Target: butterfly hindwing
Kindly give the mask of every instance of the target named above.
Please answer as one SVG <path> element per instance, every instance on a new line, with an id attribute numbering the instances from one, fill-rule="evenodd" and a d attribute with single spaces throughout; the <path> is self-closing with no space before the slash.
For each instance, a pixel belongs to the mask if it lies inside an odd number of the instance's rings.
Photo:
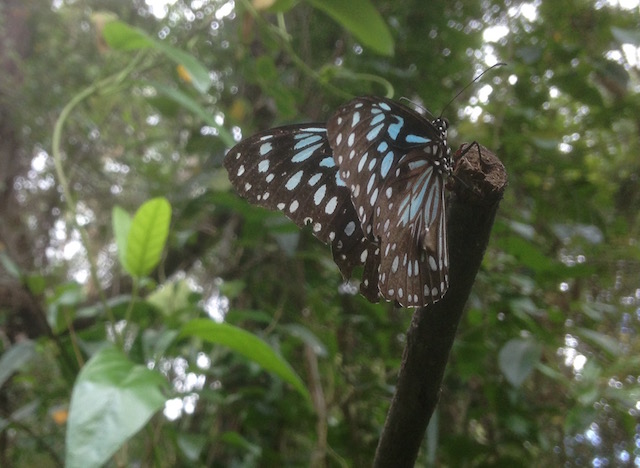
<path id="1" fill-rule="evenodd" d="M 257 134 L 241 142 L 229 151 L 224 161 L 230 180 L 238 192 L 252 204 L 281 211 L 300 227 L 310 225 L 314 235 L 322 241 L 332 245 L 334 260 L 345 277 L 350 277 L 354 267 L 365 264 L 363 280 L 361 291 L 369 300 L 378 301 L 378 272 L 379 250 L 363 233 L 351 199 L 351 194 L 339 175 L 327 137 L 326 127 L 322 124 L 307 124 L 280 127 Z"/>

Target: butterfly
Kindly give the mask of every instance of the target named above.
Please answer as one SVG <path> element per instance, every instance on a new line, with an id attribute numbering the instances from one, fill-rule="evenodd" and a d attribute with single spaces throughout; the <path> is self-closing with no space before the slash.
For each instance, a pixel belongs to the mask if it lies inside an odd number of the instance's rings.
<path id="1" fill-rule="evenodd" d="M 340 107 L 325 124 L 302 124 L 279 127 L 262 132 L 240 142 L 227 153 L 224 163 L 233 186 L 250 203 L 281 211 L 299 226 L 310 225 L 314 236 L 331 245 L 334 260 L 344 277 L 349 279 L 355 267 L 364 265 L 360 292 L 373 303 L 383 298 L 404 307 L 418 307 L 439 301 L 448 289 L 449 272 L 445 204 L 445 182 L 453 169 L 451 151 L 447 143 L 448 122 L 441 118 L 430 119 L 400 103 L 380 97 L 359 97 Z"/>

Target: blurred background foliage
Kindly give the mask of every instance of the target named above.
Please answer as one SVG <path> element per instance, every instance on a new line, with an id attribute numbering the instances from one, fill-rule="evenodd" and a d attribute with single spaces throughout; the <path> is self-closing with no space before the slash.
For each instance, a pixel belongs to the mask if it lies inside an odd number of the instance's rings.
<path id="1" fill-rule="evenodd" d="M 475 140 L 492 149 L 506 165 L 510 183 L 448 367 L 440 404 L 427 433 L 418 466 L 640 466 L 640 190 L 639 7 L 634 1 L 478 1 L 418 0 L 290 1 L 208 0 L 164 2 L 7 0 L 0 7 L 0 217 L 0 466 L 62 466 L 79 443 L 71 421 L 85 416 L 104 430 L 105 441 L 113 436 L 100 417 L 69 411 L 72 392 L 105 360 L 139 376 L 164 396 L 164 411 L 131 396 L 130 414 L 144 429 L 133 428 L 109 462 L 109 466 L 370 466 L 393 389 L 411 313 L 388 304 L 369 304 L 343 283 L 327 248 L 280 216 L 248 205 L 234 195 L 220 162 L 233 142 L 279 124 L 324 120 L 351 96 L 370 94 L 404 97 L 451 121 L 451 146 Z M 167 197 L 174 212 L 167 245 L 161 265 L 147 278 L 132 278 L 120 264 L 110 215 L 116 205 L 131 213 L 150 197 Z M 266 341 L 300 376 L 312 399 L 230 347 L 185 332 L 185 326 L 204 317 L 241 327 Z M 451 101 L 477 74 L 499 60 L 507 62 Z M 125 353 L 101 353 L 79 374 L 84 363 L 111 341 Z M 125 391 L 119 375 L 106 373 L 108 390 Z M 58 173 L 53 135 L 56 123 L 62 124 Z M 66 177 L 71 199 L 64 197 L 60 173 Z M 86 439 L 83 446 L 99 447 L 102 441 Z M 170 384 L 156 388 L 158 373 Z"/>

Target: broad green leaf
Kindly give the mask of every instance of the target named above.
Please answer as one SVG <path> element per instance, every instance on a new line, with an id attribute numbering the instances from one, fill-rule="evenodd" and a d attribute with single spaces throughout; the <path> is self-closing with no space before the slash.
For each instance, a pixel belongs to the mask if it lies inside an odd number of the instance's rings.
<path id="1" fill-rule="evenodd" d="M 155 413 L 164 407 L 165 399 L 162 392 L 167 386 L 167 381 L 158 373 L 132 362 L 120 351 L 112 347 L 105 347 L 94 355 L 81 370 L 74 385 L 70 405 L 66 441 L 66 468 L 87 468 L 103 466 L 123 443 L 140 430 Z"/>
<path id="2" fill-rule="evenodd" d="M 298 390 L 310 402 L 310 396 L 302 381 L 289 364 L 266 343 L 254 335 L 240 328 L 224 323 L 219 323 L 206 319 L 197 319 L 189 322 L 181 328 L 181 337 L 196 337 L 208 342 L 224 345 L 258 364 L 266 370 L 275 374 Z"/>
<path id="3" fill-rule="evenodd" d="M 130 26 L 120 21 L 112 21 L 105 25 L 103 31 L 103 35 L 108 45 L 113 49 L 127 51 L 149 48 L 153 48 L 162 53 L 168 58 L 177 64 L 182 66 L 188 75 L 191 82 L 196 90 L 203 94 L 207 92 L 211 85 L 211 79 L 208 70 L 193 56 L 162 41 L 157 40 L 147 35 L 144 31 Z"/>
<path id="4" fill-rule="evenodd" d="M 509 382 L 515 387 L 519 387 L 531 373 L 538 362 L 541 354 L 541 345 L 530 339 L 524 339 L 516 338 L 507 342 L 502 348 L 499 353 L 499 366 L 502 372 Z"/>
<path id="5" fill-rule="evenodd" d="M 369 0 L 309 0 L 314 7 L 325 12 L 349 31 L 364 45 L 370 48 L 380 54 L 389 56 L 394 54 L 394 42 L 390 32 L 384 20 Z"/>
<path id="6" fill-rule="evenodd" d="M 132 220 L 130 215 L 125 210 L 118 206 L 114 206 L 112 213 L 112 226 L 118 251 L 118 256 L 121 264 L 128 272 L 129 268 L 126 264 L 127 259 L 126 255 L 127 249 L 127 240 L 131 225 Z"/>
<path id="7" fill-rule="evenodd" d="M 0 358 L 0 387 L 10 378 L 12 374 L 21 368 L 35 356 L 35 347 L 32 341 L 28 340 L 25 340 L 10 347 Z"/>
<path id="8" fill-rule="evenodd" d="M 183 92 L 175 88 L 169 87 L 160 83 L 151 83 L 159 93 L 174 101 L 197 116 L 208 125 L 216 129 L 219 136 L 226 146 L 230 148 L 236 144 L 236 142 L 230 132 L 216 121 L 213 115 L 202 107 L 199 103 Z"/>
<path id="9" fill-rule="evenodd" d="M 145 202 L 138 210 L 134 217 L 128 234 L 125 266 L 129 274 L 135 277 L 141 277 L 149 275 L 155 266 L 159 263 L 165 244 L 168 235 L 171 216 L 171 207 L 168 201 L 162 197 L 158 197 Z"/>

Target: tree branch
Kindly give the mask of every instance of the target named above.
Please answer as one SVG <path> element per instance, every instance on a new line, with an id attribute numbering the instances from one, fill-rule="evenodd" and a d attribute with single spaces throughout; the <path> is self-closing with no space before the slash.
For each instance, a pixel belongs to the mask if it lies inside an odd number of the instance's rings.
<path id="1" fill-rule="evenodd" d="M 498 205 L 507 183 L 506 171 L 499 159 L 484 147 L 474 143 L 470 145 L 462 145 L 458 151 L 453 186 L 453 195 L 447 208 L 450 270 L 450 285 L 446 294 L 440 301 L 427 307 L 416 309 L 407 336 L 407 341 L 396 389 L 379 442 L 373 466 L 377 468 L 388 467 L 400 468 L 414 466 L 427 426 L 439 399 L 444 373 L 457 328 L 487 245 Z"/>

